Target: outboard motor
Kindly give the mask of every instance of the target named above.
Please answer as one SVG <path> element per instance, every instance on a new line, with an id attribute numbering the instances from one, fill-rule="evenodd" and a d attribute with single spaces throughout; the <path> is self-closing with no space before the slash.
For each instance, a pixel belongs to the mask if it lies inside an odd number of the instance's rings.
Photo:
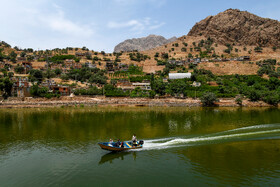
<path id="1" fill-rule="evenodd" d="M 143 139 L 142 141 L 141 139 L 139 142 L 139 145 L 143 145 L 144 143 Z"/>

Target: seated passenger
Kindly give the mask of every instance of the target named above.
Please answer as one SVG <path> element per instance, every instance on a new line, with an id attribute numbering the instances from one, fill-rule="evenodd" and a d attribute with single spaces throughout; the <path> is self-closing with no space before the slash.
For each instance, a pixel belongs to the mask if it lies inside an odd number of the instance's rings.
<path id="1" fill-rule="evenodd" d="M 121 143 L 119 139 L 118 140 L 116 143 L 116 147 L 120 147 Z"/>
<path id="2" fill-rule="evenodd" d="M 108 145 L 109 146 L 113 146 L 113 141 L 114 140 L 110 139 Z"/>
<path id="3" fill-rule="evenodd" d="M 137 146 L 137 139 L 135 134 L 133 134 L 132 141 L 133 146 Z"/>

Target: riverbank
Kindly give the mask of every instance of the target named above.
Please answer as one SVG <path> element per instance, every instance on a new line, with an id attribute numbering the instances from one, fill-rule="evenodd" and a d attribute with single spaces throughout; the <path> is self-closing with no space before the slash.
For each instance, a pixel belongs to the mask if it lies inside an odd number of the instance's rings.
<path id="1" fill-rule="evenodd" d="M 102 97 L 91 97 L 79 96 L 71 97 L 67 96 L 63 96 L 59 98 L 53 98 L 49 99 L 43 98 L 34 98 L 30 97 L 22 98 L 16 98 L 11 97 L 5 100 L 0 103 L 0 108 L 35 108 L 46 107 L 79 106 L 137 106 L 160 107 L 199 107 L 203 105 L 199 99 L 185 98 L 187 99 L 171 98 L 157 98 L 153 99 L 147 98 L 126 98 L 120 97 L 122 98 Z M 220 98 L 220 101 L 216 103 L 217 106 L 222 107 L 237 107 L 241 106 L 236 103 L 234 98 Z M 243 100 L 242 106 L 247 107 L 270 107 L 270 105 L 261 101 L 257 102 L 252 102 L 248 100 Z"/>

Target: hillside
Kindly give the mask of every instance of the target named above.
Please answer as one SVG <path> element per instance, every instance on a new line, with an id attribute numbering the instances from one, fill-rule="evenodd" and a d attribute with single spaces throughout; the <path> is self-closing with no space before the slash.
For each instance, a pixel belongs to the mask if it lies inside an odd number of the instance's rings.
<path id="1" fill-rule="evenodd" d="M 241 56 L 250 56 L 250 60 L 254 62 L 271 58 L 280 60 L 279 46 L 280 26 L 278 21 L 260 17 L 245 11 L 229 9 L 214 16 L 210 16 L 203 20 L 195 24 L 188 34 L 180 37 L 176 41 L 148 50 L 141 52 L 147 55 L 153 57 L 158 53 L 161 54 L 168 54 L 170 59 L 181 60 L 185 60 L 196 57 L 207 60 L 198 65 L 198 68 L 202 68 L 210 70 L 218 74 L 232 74 L 240 72 L 242 74 L 256 74 L 258 69 L 257 65 L 253 64 L 246 65 L 246 62 L 238 62 L 230 60 Z M 144 70 L 151 72 L 161 70 L 163 70 L 164 66 L 158 66 L 158 60 L 164 60 L 159 56 L 157 59 L 151 58 L 144 63 Z M 209 61 L 220 61 L 215 63 L 209 63 Z M 219 63 L 223 63 L 223 65 L 218 65 Z"/>
<path id="2" fill-rule="evenodd" d="M 178 38 L 174 37 L 173 37 L 169 39 L 164 38 L 163 36 L 154 35 L 150 35 L 146 37 L 138 38 L 128 39 L 123 42 L 119 43 L 114 49 L 114 52 L 129 51 L 135 51 L 133 50 L 142 51 L 147 50 L 166 44 L 174 41 Z"/>
<path id="3" fill-rule="evenodd" d="M 214 16 L 210 16 L 199 22 L 192 28 L 188 34 L 188 36 L 203 36 L 207 38 L 209 37 L 213 38 L 217 42 L 222 44 L 231 43 L 235 43 L 235 45 L 258 45 L 264 47 L 275 46 L 279 46 L 280 36 L 280 23 L 279 21 L 266 18 L 262 18 L 246 11 L 242 11 L 235 9 L 229 9 Z"/>

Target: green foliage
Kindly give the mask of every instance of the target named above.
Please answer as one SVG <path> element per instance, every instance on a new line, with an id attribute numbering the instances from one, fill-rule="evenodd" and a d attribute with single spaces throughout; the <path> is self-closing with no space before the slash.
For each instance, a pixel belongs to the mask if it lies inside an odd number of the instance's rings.
<path id="1" fill-rule="evenodd" d="M 262 47 L 258 46 L 254 48 L 254 51 L 257 52 L 262 52 L 263 48 L 262 50 Z"/>
<path id="2" fill-rule="evenodd" d="M 233 48 L 232 45 L 227 43 L 226 45 L 227 49 L 224 50 L 224 52 L 230 54 Z"/>
<path id="3" fill-rule="evenodd" d="M 129 78 L 130 82 L 142 82 L 144 80 L 151 80 L 151 76 L 147 75 L 143 75 L 145 76 L 130 76 Z"/>
<path id="4" fill-rule="evenodd" d="M 166 94 L 167 83 L 165 83 L 161 80 L 163 79 L 157 79 L 153 82 L 152 87 L 152 88 L 155 92 L 157 94 L 161 95 L 161 96 Z"/>
<path id="5" fill-rule="evenodd" d="M 29 79 L 31 82 L 35 82 L 36 81 L 40 83 L 41 81 L 42 83 L 43 76 L 43 72 L 40 70 L 32 69 L 29 73 Z"/>
<path id="6" fill-rule="evenodd" d="M 91 83 L 105 84 L 107 79 L 107 76 L 105 76 L 105 71 L 98 68 L 93 68 L 83 67 L 80 69 L 70 69 L 70 71 L 66 74 L 69 80 L 70 79 L 75 80 L 83 82 L 88 81 Z"/>
<path id="7" fill-rule="evenodd" d="M 104 87 L 105 92 L 105 96 L 108 97 L 124 97 L 129 96 L 129 92 L 128 91 L 124 91 L 120 88 L 117 88 L 110 84 L 106 84 Z"/>
<path id="8" fill-rule="evenodd" d="M 8 78 L 10 77 L 4 77 L 6 78 L 1 78 L 0 81 L 0 89 L 3 93 L 2 95 L 5 99 L 9 97 L 10 95 L 11 97 L 11 92 L 13 84 L 13 82 Z"/>
<path id="9" fill-rule="evenodd" d="M 150 92 L 145 90 L 141 90 L 140 87 L 135 88 L 132 92 L 131 90 L 130 97 L 150 97 Z"/>
<path id="10" fill-rule="evenodd" d="M 44 87 L 39 87 L 39 85 L 37 84 L 33 84 L 35 85 L 31 86 L 30 90 L 30 94 L 33 96 L 38 97 L 44 97 L 48 92 L 48 88 Z"/>
<path id="11" fill-rule="evenodd" d="M 205 106 L 215 106 L 215 105 L 214 103 L 219 101 L 214 93 L 210 92 L 207 92 L 203 94 L 200 99 L 204 107 Z"/>
<path id="12" fill-rule="evenodd" d="M 20 74 L 24 73 L 24 69 L 25 70 L 23 66 L 21 66 L 17 65 L 14 69 L 15 72 L 19 74 Z"/>
<path id="13" fill-rule="evenodd" d="M 162 58 L 164 59 L 168 59 L 169 57 L 168 53 L 162 53 Z"/>
<path id="14" fill-rule="evenodd" d="M 54 71 L 55 74 L 57 75 L 61 75 L 62 71 L 61 69 L 56 68 Z"/>
<path id="15" fill-rule="evenodd" d="M 55 77 L 56 74 L 53 72 L 55 71 L 53 71 L 49 68 L 44 72 L 43 73 L 43 77 L 47 78 L 48 79 Z"/>
<path id="16" fill-rule="evenodd" d="M 59 64 L 63 63 L 64 60 L 69 59 L 74 59 L 75 61 L 79 58 L 77 58 L 73 55 L 56 55 L 54 56 L 49 59 L 51 62 Z"/>
<path id="17" fill-rule="evenodd" d="M 129 53 L 130 60 L 140 62 L 140 61 L 144 61 L 149 58 L 150 58 L 150 57 L 141 53 L 137 52 L 138 53 Z"/>
<path id="18" fill-rule="evenodd" d="M 128 69 L 128 73 L 134 75 L 142 75 L 143 73 L 143 68 L 136 65 L 130 64 L 132 65 L 129 65 Z"/>
<path id="19" fill-rule="evenodd" d="M 271 105 L 276 106 L 277 106 L 280 101 L 280 96 L 279 92 L 275 91 L 271 91 L 273 92 L 266 93 L 268 94 L 264 96 L 263 101 Z"/>
<path id="20" fill-rule="evenodd" d="M 183 42 L 183 44 L 186 48 L 188 45 L 188 43 Z"/>
<path id="21" fill-rule="evenodd" d="M 169 62 L 166 60 L 158 60 L 157 58 L 157 64 L 158 66 L 165 65 Z"/>
<path id="22" fill-rule="evenodd" d="M 16 63 L 16 60 L 17 54 L 13 51 L 9 54 L 8 59 L 10 60 L 14 63 Z"/>
<path id="23" fill-rule="evenodd" d="M 93 86 L 87 89 L 75 89 L 74 94 L 77 95 L 101 95 L 103 94 L 102 91 L 103 93 L 102 89 L 99 89 L 95 86 Z"/>
<path id="24" fill-rule="evenodd" d="M 173 96 L 181 94 L 184 94 L 185 96 L 185 91 L 188 86 L 189 88 L 189 85 L 185 79 L 181 79 L 177 80 L 170 80 L 170 81 L 167 88 L 167 92 Z"/>

